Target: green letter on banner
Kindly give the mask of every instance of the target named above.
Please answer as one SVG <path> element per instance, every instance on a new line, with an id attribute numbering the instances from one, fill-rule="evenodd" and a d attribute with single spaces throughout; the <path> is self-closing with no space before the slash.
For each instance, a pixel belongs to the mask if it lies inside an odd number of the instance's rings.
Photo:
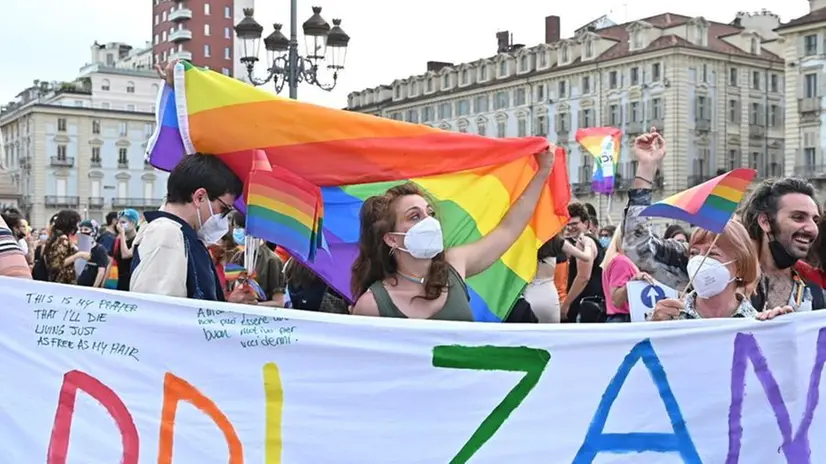
<path id="1" fill-rule="evenodd" d="M 550 359 L 550 354 L 546 350 L 522 347 L 474 346 L 443 345 L 433 348 L 433 367 L 494 371 L 524 372 L 526 374 L 485 419 L 453 459 L 450 464 L 465 463 L 488 441 L 529 394 L 540 379 Z"/>

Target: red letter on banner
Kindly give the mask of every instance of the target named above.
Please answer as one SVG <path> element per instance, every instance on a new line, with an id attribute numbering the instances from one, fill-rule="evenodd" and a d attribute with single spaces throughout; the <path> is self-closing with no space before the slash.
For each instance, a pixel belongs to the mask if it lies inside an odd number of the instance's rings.
<path id="1" fill-rule="evenodd" d="M 47 464 L 65 464 L 67 460 L 70 434 L 77 394 L 79 389 L 84 391 L 103 405 L 114 420 L 121 434 L 123 451 L 121 462 L 125 464 L 137 464 L 139 459 L 139 435 L 130 412 L 115 392 L 97 379 L 81 371 L 73 370 L 65 374 L 60 394 L 48 451 Z"/>

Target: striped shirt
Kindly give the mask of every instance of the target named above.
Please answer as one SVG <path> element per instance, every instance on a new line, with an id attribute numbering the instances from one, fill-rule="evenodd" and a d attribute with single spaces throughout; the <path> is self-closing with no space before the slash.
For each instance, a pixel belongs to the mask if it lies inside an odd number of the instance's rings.
<path id="1" fill-rule="evenodd" d="M 11 230 L 3 225 L 0 225 L 0 276 L 24 278 L 31 279 L 31 271 L 26 261 L 26 257 L 15 238 Z"/>

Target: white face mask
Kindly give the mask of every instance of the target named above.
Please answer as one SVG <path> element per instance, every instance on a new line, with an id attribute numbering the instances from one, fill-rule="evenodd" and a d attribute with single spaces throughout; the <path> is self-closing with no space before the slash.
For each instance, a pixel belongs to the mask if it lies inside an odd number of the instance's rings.
<path id="1" fill-rule="evenodd" d="M 229 230 L 229 223 L 228 216 L 214 213 L 210 202 L 207 199 L 207 204 L 211 215 L 204 223 L 201 216 L 200 209 L 197 210 L 197 215 L 200 228 L 197 232 L 200 239 L 208 245 L 217 244 L 220 240 Z"/>
<path id="2" fill-rule="evenodd" d="M 126 231 L 130 230 L 131 226 L 132 225 L 128 222 L 122 221 L 123 222 L 119 222 L 119 226 L 120 226 L 122 230 Z"/>
<path id="3" fill-rule="evenodd" d="M 731 273 L 727 266 L 731 261 L 727 263 L 722 263 L 715 259 L 707 256 L 704 261 L 701 255 L 690 257 L 687 268 L 689 278 L 696 275 L 693 281 L 693 287 L 697 294 L 701 298 L 711 298 L 721 293 L 734 279 L 731 277 Z"/>
<path id="4" fill-rule="evenodd" d="M 399 247 L 399 249 L 408 253 L 413 257 L 419 259 L 431 259 L 440 253 L 444 250 L 443 237 L 441 226 L 438 220 L 431 216 L 429 216 L 416 224 L 405 233 L 392 233 L 395 235 L 404 235 L 404 248 Z"/>

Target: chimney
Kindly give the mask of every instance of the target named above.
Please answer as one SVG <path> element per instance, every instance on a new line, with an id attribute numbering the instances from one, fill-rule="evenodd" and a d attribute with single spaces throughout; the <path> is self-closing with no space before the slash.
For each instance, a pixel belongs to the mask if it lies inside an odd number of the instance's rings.
<path id="1" fill-rule="evenodd" d="M 453 67 L 453 63 L 434 61 L 427 61 L 427 72 L 439 72 L 442 68 L 447 67 Z"/>
<path id="2" fill-rule="evenodd" d="M 496 32 L 497 43 L 498 43 L 497 53 L 505 53 L 509 51 L 510 47 L 510 33 L 507 31 Z"/>
<path id="3" fill-rule="evenodd" d="M 554 43 L 560 41 L 561 37 L 560 18 L 561 17 L 553 15 L 545 17 L 545 43 L 548 44 Z"/>

